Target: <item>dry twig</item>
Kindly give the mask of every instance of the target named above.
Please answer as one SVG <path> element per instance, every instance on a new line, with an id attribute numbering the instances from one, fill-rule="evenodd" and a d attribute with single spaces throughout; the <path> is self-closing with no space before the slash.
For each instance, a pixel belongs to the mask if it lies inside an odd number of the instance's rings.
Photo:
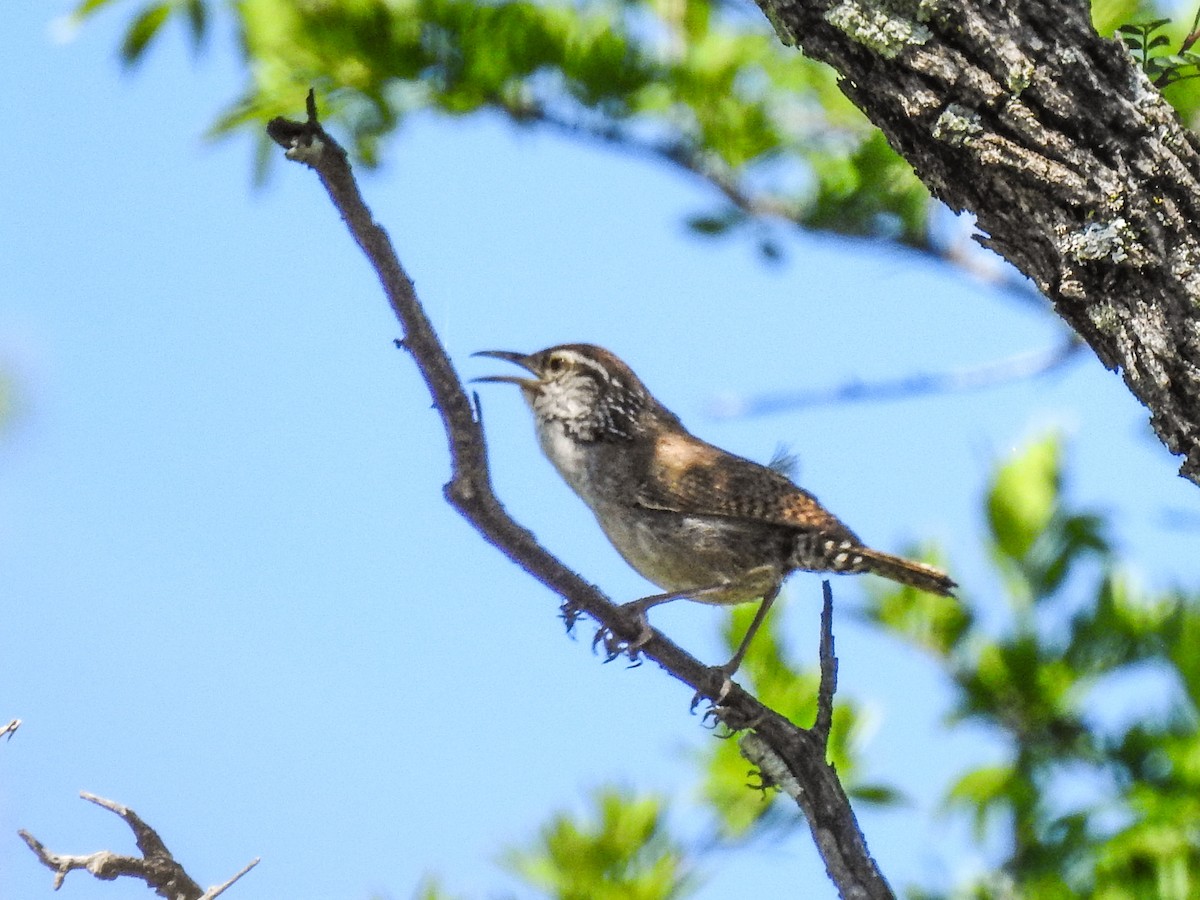
<path id="1" fill-rule="evenodd" d="M 257 857 L 222 885 L 203 890 L 174 858 L 158 834 L 133 811 L 122 805 L 83 791 L 82 798 L 113 812 L 125 820 L 133 832 L 141 857 L 120 855 L 107 850 L 78 855 L 56 854 L 46 849 L 44 845 L 25 830 L 18 833 L 42 863 L 55 872 L 54 889 L 60 889 L 68 871 L 85 869 L 100 880 L 114 880 L 120 876 L 141 879 L 160 896 L 169 900 L 213 900 L 260 862 Z"/>
<path id="2" fill-rule="evenodd" d="M 823 602 L 821 618 L 820 663 L 820 676 L 817 709 L 813 730 L 820 740 L 823 746 L 827 746 L 832 725 L 833 702 L 837 684 L 838 661 L 835 655 L 832 627 L 832 593 L 829 580 L 824 580 L 822 584 L 823 592 Z"/>
<path id="3" fill-rule="evenodd" d="M 710 412 L 715 417 L 723 419 L 764 415 L 836 404 L 901 400 L 925 396 L 981 390 L 1039 377 L 1058 371 L 1071 361 L 1080 357 L 1085 344 L 1074 335 L 1048 349 L 1028 352 L 990 362 L 943 372 L 923 373 L 873 382 L 851 381 L 830 387 L 796 391 L 775 391 L 747 396 L 731 395 L 721 396 L 711 405 Z"/>

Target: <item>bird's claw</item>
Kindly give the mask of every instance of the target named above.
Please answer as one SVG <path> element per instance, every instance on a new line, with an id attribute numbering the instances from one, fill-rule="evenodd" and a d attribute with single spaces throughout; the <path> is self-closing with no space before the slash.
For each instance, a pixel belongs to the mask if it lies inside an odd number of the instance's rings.
<path id="1" fill-rule="evenodd" d="M 640 664 L 638 657 L 638 650 L 640 646 L 635 642 L 627 642 L 620 638 L 607 626 L 601 626 L 597 631 L 593 639 L 592 645 L 593 653 L 602 645 L 605 657 L 604 663 L 610 662 L 627 653 L 634 664 Z"/>
<path id="2" fill-rule="evenodd" d="M 582 610 L 570 601 L 565 601 L 560 607 L 559 614 L 564 623 L 567 634 L 573 635 L 573 630 L 576 623 L 582 614 Z"/>
<path id="3" fill-rule="evenodd" d="M 593 652 L 599 646 L 603 645 L 606 658 L 604 662 L 610 662 L 622 655 L 628 655 L 634 665 L 642 664 L 639 656 L 641 648 L 652 638 L 654 633 L 648 621 L 645 611 L 639 607 L 630 611 L 635 615 L 640 629 L 637 637 L 631 641 L 620 638 L 609 626 L 603 625 L 598 629 L 593 640 Z"/>
<path id="4" fill-rule="evenodd" d="M 690 703 L 690 711 L 694 713 L 702 702 L 708 702 L 709 706 L 703 717 L 714 716 L 720 717 L 724 700 L 732 688 L 732 681 L 726 677 L 716 697 L 712 697 L 706 690 L 700 689 L 696 691 Z"/>
<path id="5" fill-rule="evenodd" d="M 593 651 L 602 646 L 606 663 L 614 660 L 623 655 L 627 655 L 634 665 L 641 665 L 640 648 L 645 645 L 647 638 L 640 637 L 632 641 L 627 641 L 619 637 L 607 626 L 600 626 L 593 640 Z"/>
<path id="6" fill-rule="evenodd" d="M 707 700 L 710 704 L 703 717 L 713 716 L 720 719 L 724 710 L 723 703 L 733 688 L 732 675 L 734 671 L 729 664 L 717 667 L 712 667 L 711 671 L 720 675 L 722 680 L 721 685 L 715 696 L 702 688 L 696 691 L 690 705 L 690 709 L 693 713 L 701 702 Z"/>

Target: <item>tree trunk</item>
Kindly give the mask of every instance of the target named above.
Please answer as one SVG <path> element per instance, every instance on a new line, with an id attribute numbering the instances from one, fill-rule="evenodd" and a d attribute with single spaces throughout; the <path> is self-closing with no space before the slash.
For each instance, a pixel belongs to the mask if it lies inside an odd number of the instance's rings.
<path id="1" fill-rule="evenodd" d="M 1107 368 L 1119 368 L 1130 390 L 1149 408 L 1154 429 L 1170 452 L 1184 456 L 1180 473 L 1200 485 L 1200 167 L 1200 144 L 1118 41 L 1101 39 L 1091 25 L 1089 4 L 1072 0 L 757 0 L 783 41 L 838 70 L 843 91 L 884 133 L 933 193 L 953 208 L 974 213 L 988 245 L 1032 279 Z"/>

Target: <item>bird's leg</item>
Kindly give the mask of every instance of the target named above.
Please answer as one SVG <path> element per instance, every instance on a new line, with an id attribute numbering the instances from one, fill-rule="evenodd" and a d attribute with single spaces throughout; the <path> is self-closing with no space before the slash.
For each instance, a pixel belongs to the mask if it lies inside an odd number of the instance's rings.
<path id="1" fill-rule="evenodd" d="M 603 642 L 608 662 L 625 653 L 636 660 L 638 650 L 648 642 L 654 634 L 648 621 L 647 612 L 650 608 L 678 599 L 686 599 L 706 603 L 728 603 L 731 596 L 752 598 L 760 592 L 764 599 L 751 625 L 733 658 L 719 669 L 725 677 L 720 697 L 724 697 L 731 685 L 730 677 L 738 668 L 752 639 L 780 590 L 781 582 L 778 570 L 771 566 L 762 566 L 752 570 L 736 582 L 726 581 L 705 587 L 652 595 L 623 604 L 618 608 L 632 612 L 640 629 L 637 638 L 630 642 L 622 642 L 608 627 L 600 627 L 593 641 L 593 648 Z"/>
<path id="2" fill-rule="evenodd" d="M 720 587 L 704 588 L 706 589 L 664 593 L 648 596 L 619 605 L 620 610 L 632 613 L 639 627 L 639 635 L 631 642 L 623 642 L 606 626 L 602 626 L 597 632 L 593 642 L 593 649 L 603 641 L 606 654 L 606 661 L 611 661 L 624 653 L 628 653 L 631 659 L 636 659 L 638 650 L 648 642 L 653 635 L 653 631 L 648 621 L 647 612 L 650 608 L 678 599 L 696 598 L 720 589 Z"/>
<path id="3" fill-rule="evenodd" d="M 724 665 L 716 667 L 716 671 L 722 674 L 723 678 L 722 687 L 714 701 L 714 705 L 719 705 L 728 693 L 732 687 L 732 675 L 738 670 L 751 643 L 757 631 L 761 626 L 780 591 L 778 584 L 765 594 L 756 613 L 732 658 Z"/>
<path id="4" fill-rule="evenodd" d="M 713 699 L 713 708 L 718 707 L 733 688 L 733 673 L 738 671 L 750 645 L 778 596 L 783 583 L 777 579 L 763 592 L 762 599 L 746 632 L 730 660 L 723 666 L 714 666 L 713 670 L 721 675 L 721 688 Z M 704 691 L 696 691 L 695 696 L 691 698 L 691 708 L 695 709 L 704 697 Z M 768 569 L 763 575 L 770 574 Z M 756 574 L 757 569 L 750 574 Z"/>

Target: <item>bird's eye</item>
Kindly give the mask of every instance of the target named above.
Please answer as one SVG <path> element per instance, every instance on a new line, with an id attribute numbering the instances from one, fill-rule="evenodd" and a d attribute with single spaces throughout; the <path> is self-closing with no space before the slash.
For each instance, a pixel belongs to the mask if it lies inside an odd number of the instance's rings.
<path id="1" fill-rule="evenodd" d="M 561 372 L 565 364 L 560 356 L 551 356 L 548 360 L 546 366 L 547 373 L 556 374 Z"/>

